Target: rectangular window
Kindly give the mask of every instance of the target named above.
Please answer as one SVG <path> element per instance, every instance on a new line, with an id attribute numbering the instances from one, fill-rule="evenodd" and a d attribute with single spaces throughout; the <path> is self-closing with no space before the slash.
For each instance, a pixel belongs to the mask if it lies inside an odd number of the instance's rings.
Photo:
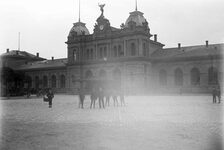
<path id="1" fill-rule="evenodd" d="M 91 58 L 89 59 L 93 59 L 94 58 L 93 49 L 91 49 Z"/>
<path id="2" fill-rule="evenodd" d="M 73 50 L 73 61 L 77 61 L 77 54 L 76 50 Z"/>
<path id="3" fill-rule="evenodd" d="M 104 57 L 107 57 L 107 47 L 104 47 Z"/>
<path id="4" fill-rule="evenodd" d="M 101 46 L 100 51 L 100 53 L 99 58 L 103 58 L 103 48 Z"/>

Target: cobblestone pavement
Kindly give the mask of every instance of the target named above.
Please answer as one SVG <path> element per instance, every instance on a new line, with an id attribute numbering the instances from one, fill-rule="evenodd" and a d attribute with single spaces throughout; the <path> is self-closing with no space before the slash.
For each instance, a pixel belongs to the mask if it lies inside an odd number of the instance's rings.
<path id="1" fill-rule="evenodd" d="M 1 119 L 0 148 L 8 150 L 46 150 L 44 149 L 60 150 L 143 150 L 221 150 L 223 143 L 223 104 L 212 104 L 212 100 L 210 96 L 131 96 L 125 98 L 126 103 L 126 107 L 114 107 L 111 99 L 111 106 L 104 109 L 99 109 L 97 104 L 96 109 L 89 109 L 90 103 L 89 97 L 86 97 L 84 109 L 78 109 L 78 97 L 70 95 L 56 95 L 53 102 L 53 108 L 48 108 L 47 103 L 43 102 L 41 98 L 24 99 L 16 100 L 2 100 L 0 105 Z"/>

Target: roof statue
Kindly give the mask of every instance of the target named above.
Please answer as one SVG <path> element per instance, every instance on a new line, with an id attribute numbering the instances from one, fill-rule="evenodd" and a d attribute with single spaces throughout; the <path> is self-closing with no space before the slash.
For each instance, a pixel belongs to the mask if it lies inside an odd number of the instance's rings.
<path id="1" fill-rule="evenodd" d="M 98 4 L 98 5 L 100 8 L 101 12 L 101 16 L 103 16 L 104 11 L 103 7 L 104 9 L 105 4 Z"/>

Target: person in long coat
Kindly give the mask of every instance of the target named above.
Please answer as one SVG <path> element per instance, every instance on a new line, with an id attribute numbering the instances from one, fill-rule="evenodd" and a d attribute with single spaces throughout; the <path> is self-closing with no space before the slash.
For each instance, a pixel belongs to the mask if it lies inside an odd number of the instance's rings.
<path id="1" fill-rule="evenodd" d="M 214 87 L 212 91 L 213 103 L 216 103 L 216 99 L 217 91 L 215 87 Z"/>
<path id="2" fill-rule="evenodd" d="M 125 104 L 124 93 L 121 91 L 120 93 L 120 97 L 121 107 L 122 105 L 125 106 Z"/>
<path id="3" fill-rule="evenodd" d="M 83 104 L 84 106 L 85 93 L 84 95 L 83 89 L 79 90 L 81 89 L 78 90 L 79 94 L 79 109 L 81 106 L 82 110 L 84 107 Z"/>
<path id="4" fill-rule="evenodd" d="M 114 106 L 117 105 L 118 106 L 117 93 L 114 89 L 112 97 L 114 101 Z"/>
<path id="5" fill-rule="evenodd" d="M 105 92 L 106 101 L 105 105 L 108 106 L 110 105 L 110 95 L 111 95 L 109 90 L 107 89 Z"/>
<path id="6" fill-rule="evenodd" d="M 52 103 L 54 96 L 54 94 L 52 90 L 50 88 L 47 92 L 47 94 L 46 94 L 48 99 L 49 107 L 50 108 L 52 108 Z"/>
<path id="7" fill-rule="evenodd" d="M 90 98 L 91 100 L 90 108 L 93 108 L 91 107 L 95 108 L 95 102 L 97 99 L 97 92 L 94 87 L 91 92 Z"/>
<path id="8" fill-rule="evenodd" d="M 101 108 L 101 103 L 102 105 L 102 107 L 105 108 L 104 103 L 104 92 L 102 88 L 100 86 L 99 91 L 99 108 Z"/>
<path id="9" fill-rule="evenodd" d="M 218 99 L 218 103 L 221 103 L 221 92 L 220 87 L 218 87 L 216 92 Z"/>

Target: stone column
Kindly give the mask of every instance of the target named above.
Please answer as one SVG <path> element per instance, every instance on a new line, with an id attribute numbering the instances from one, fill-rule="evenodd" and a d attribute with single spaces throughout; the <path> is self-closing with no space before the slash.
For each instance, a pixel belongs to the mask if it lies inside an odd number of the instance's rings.
<path id="1" fill-rule="evenodd" d="M 97 42 L 95 45 L 95 59 L 99 58 L 97 56 L 98 51 L 97 53 L 98 47 Z"/>
<path id="2" fill-rule="evenodd" d="M 143 56 L 143 50 L 142 43 L 143 43 L 141 38 L 140 40 L 139 38 L 139 56 Z"/>
<path id="3" fill-rule="evenodd" d="M 137 51 L 137 56 L 141 55 L 140 54 L 140 42 L 139 41 L 141 40 L 137 39 L 137 47 L 136 45 Z"/>
<path id="4" fill-rule="evenodd" d="M 127 49 L 127 40 L 125 38 L 124 43 L 124 56 L 128 56 Z"/>
<path id="5" fill-rule="evenodd" d="M 191 84 L 191 80 L 190 73 L 187 73 L 183 72 L 183 87 L 189 87 Z"/>

